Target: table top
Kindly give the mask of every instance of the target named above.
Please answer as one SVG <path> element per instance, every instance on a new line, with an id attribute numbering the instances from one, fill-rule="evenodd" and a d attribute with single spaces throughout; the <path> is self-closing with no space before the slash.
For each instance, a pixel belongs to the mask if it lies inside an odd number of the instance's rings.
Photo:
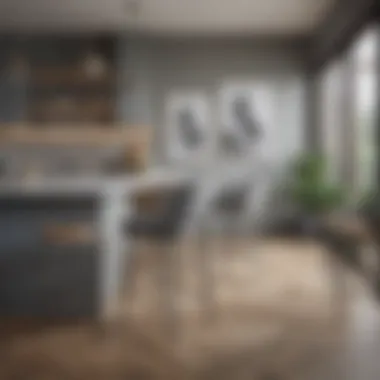
<path id="1" fill-rule="evenodd" d="M 193 176 L 176 170 L 165 168 L 154 168 L 141 173 L 124 176 L 106 177 L 94 177 L 45 179 L 25 181 L 10 181 L 6 183 L 0 184 L 0 196 L 15 195 L 35 196 L 42 195 L 82 195 L 84 194 L 101 196 L 105 194 L 130 191 L 135 191 L 152 188 L 156 186 L 170 186 L 192 180 Z"/>

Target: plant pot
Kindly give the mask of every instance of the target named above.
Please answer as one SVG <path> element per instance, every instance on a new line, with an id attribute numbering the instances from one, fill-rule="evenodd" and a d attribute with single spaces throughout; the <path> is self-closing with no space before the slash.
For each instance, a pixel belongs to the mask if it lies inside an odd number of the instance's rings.
<path id="1" fill-rule="evenodd" d="M 380 242 L 380 203 L 379 196 L 375 196 L 367 200 L 363 205 L 360 210 L 360 214 L 365 222 L 366 225 L 378 245 Z"/>
<path id="2" fill-rule="evenodd" d="M 320 219 L 318 216 L 312 215 L 308 215 L 310 216 L 303 216 L 301 222 L 301 226 L 302 234 L 305 236 L 316 236 L 319 230 L 320 226 Z"/>

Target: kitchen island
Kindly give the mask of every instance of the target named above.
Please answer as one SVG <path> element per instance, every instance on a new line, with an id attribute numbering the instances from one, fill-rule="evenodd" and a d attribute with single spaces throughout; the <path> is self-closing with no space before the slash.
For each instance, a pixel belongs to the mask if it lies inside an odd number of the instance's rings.
<path id="1" fill-rule="evenodd" d="M 123 234 L 122 225 L 133 213 L 132 195 L 138 191 L 163 186 L 176 186 L 192 180 L 192 176 L 164 168 L 155 168 L 140 174 L 133 174 L 123 177 L 36 179 L 29 181 L 13 181 L 0 184 L 0 216 L 3 227 L 0 236 L 0 269 L 2 273 L 2 292 L 0 298 L 0 311 L 7 316 L 88 317 L 111 318 L 117 311 L 120 299 L 122 280 L 126 265 L 125 261 L 128 250 L 129 239 Z M 65 240 L 63 244 L 59 242 L 61 226 L 66 223 L 79 236 L 80 244 Z"/>

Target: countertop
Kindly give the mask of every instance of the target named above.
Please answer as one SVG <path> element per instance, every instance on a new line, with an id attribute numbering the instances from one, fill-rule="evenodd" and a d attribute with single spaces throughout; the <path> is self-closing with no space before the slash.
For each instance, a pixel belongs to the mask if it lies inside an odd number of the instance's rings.
<path id="1" fill-rule="evenodd" d="M 165 168 L 154 168 L 142 173 L 114 177 L 108 176 L 72 178 L 49 178 L 21 180 L 15 180 L 0 182 L 0 196 L 10 195 L 44 195 L 57 194 L 80 195 L 87 194 L 100 196 L 110 193 L 132 191 L 167 184 L 183 183 L 184 181 L 191 180 L 192 176 L 182 172 Z"/>

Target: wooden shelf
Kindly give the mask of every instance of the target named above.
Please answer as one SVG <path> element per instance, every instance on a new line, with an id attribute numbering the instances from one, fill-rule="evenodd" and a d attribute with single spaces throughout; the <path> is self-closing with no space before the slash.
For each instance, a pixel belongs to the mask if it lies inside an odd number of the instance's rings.
<path id="1" fill-rule="evenodd" d="M 109 69 L 100 75 L 92 77 L 85 73 L 85 71 L 80 67 L 73 66 L 75 67 L 50 67 L 33 70 L 30 76 L 30 79 L 33 86 L 61 86 L 65 87 L 88 86 L 100 85 L 105 86 L 110 86 L 115 80 L 116 74 L 113 69 Z"/>
<path id="2" fill-rule="evenodd" d="M 101 76 L 92 78 L 87 76 L 84 72 L 76 67 L 69 68 L 59 68 L 41 69 L 36 73 L 32 75 L 33 79 L 31 86 L 32 90 L 30 98 L 28 114 L 30 121 L 41 123 L 62 122 L 62 123 L 69 122 L 111 123 L 114 119 L 115 112 L 114 83 L 114 77 L 110 71 Z"/>
<path id="3" fill-rule="evenodd" d="M 59 123 L 64 124 L 73 123 L 78 124 L 89 123 L 109 125 L 115 120 L 116 81 L 117 75 L 115 62 L 116 36 L 98 36 L 90 35 L 81 37 L 57 36 L 41 39 L 36 38 L 35 43 L 38 48 L 30 51 L 30 68 L 28 78 L 28 121 L 33 124 L 48 125 Z M 97 56 L 104 62 L 104 69 L 96 75 L 96 70 L 93 76 L 85 70 L 88 62 L 89 68 L 97 70 Z"/>
<path id="4" fill-rule="evenodd" d="M 108 145 L 144 145 L 149 144 L 152 134 L 152 129 L 145 126 L 131 126 L 125 125 L 109 124 L 107 129 L 94 123 L 92 124 L 76 124 L 72 125 L 59 123 L 55 123 L 50 125 L 48 129 L 36 129 L 33 125 L 7 124 L 0 125 L 0 146 L 6 144 L 18 144 L 33 145 L 48 144 L 65 146 L 66 145 L 70 146 L 81 145 L 89 146 L 93 145 L 97 146 Z"/>
<path id="5" fill-rule="evenodd" d="M 63 122 L 64 121 L 91 122 L 106 122 L 110 123 L 113 119 L 115 110 L 114 99 L 107 97 L 96 97 L 79 99 L 73 98 L 64 98 L 62 102 L 58 99 L 35 100 L 30 106 L 29 112 L 30 118 L 36 122 L 47 123 L 57 121 Z"/>

